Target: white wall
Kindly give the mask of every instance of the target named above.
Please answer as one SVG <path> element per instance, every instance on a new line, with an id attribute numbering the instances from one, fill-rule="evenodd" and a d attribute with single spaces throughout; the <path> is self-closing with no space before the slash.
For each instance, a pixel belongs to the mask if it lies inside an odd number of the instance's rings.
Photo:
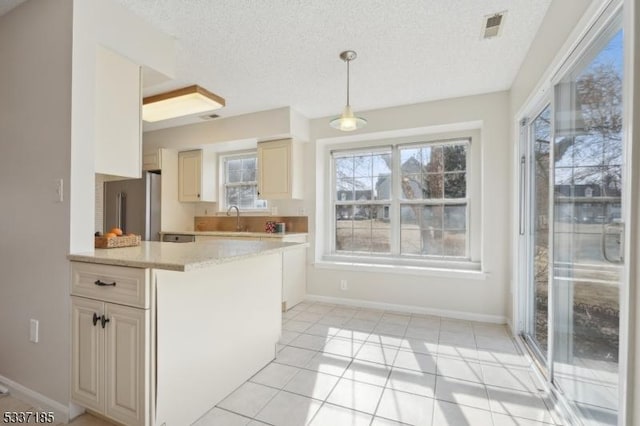
<path id="1" fill-rule="evenodd" d="M 95 169 L 94 164 L 95 142 L 94 125 L 95 103 L 95 75 L 96 51 L 98 46 L 104 46 L 140 65 L 153 69 L 167 76 L 173 76 L 175 72 L 176 43 L 174 39 L 154 28 L 143 20 L 112 0 L 74 0 L 73 8 L 72 105 L 71 150 L 71 227 L 70 250 L 76 252 L 93 250 L 93 236 L 95 224 Z"/>
<path id="2" fill-rule="evenodd" d="M 370 135 L 374 137 L 408 129 L 424 128 L 433 133 L 480 126 L 481 183 L 480 220 L 472 224 L 481 234 L 480 249 L 485 279 L 465 278 L 457 274 L 449 277 L 435 274 L 426 276 L 400 275 L 391 273 L 351 271 L 321 268 L 309 265 L 307 291 L 311 295 L 408 306 L 417 309 L 461 317 L 500 321 L 505 320 L 508 285 L 509 207 L 509 141 L 508 132 L 509 100 L 507 92 L 496 93 L 417 104 L 359 113 L 370 122 L 357 136 Z M 319 149 L 306 152 L 306 185 L 309 189 L 308 207 L 311 212 L 312 241 L 318 233 L 327 234 L 318 217 L 319 209 L 315 204 L 317 187 L 321 187 L 316 180 L 318 167 L 323 167 L 321 158 L 317 158 Z M 311 141 L 325 140 L 345 135 L 328 127 L 329 117 L 311 121 Z M 349 291 L 341 291 L 338 286 L 341 279 L 348 279 Z M 317 257 L 312 243 L 310 260 Z"/>
<path id="3" fill-rule="evenodd" d="M 66 257 L 69 247 L 70 210 L 69 203 L 71 108 L 72 0 L 53 1 L 28 1 L 0 18 L 0 197 L 2 204 L 0 211 L 0 281 L 0 375 L 57 402 L 61 409 L 69 401 L 70 332 L 69 297 L 70 269 Z M 40 320 L 40 342 L 36 344 L 29 342 L 29 318 Z M 63 202 L 57 202 L 55 179 L 64 179 L 65 198 Z"/>

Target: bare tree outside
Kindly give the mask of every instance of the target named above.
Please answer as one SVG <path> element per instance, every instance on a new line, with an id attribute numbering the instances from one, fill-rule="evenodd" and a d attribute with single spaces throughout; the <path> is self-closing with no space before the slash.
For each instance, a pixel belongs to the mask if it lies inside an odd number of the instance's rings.
<path id="1" fill-rule="evenodd" d="M 401 253 L 406 254 L 445 257 L 465 257 L 467 244 L 466 237 L 466 198 L 467 194 L 466 177 L 467 140 L 453 143 L 430 144 L 419 147 L 400 148 L 402 200 L 401 205 Z"/>
<path id="2" fill-rule="evenodd" d="M 342 253 L 391 254 L 391 233 L 400 231 L 401 254 L 446 257 L 464 257 L 466 253 L 466 172 L 467 140 L 457 143 L 432 143 L 421 146 L 401 146 L 395 151 L 391 149 L 378 152 L 346 152 L 333 154 L 333 165 L 335 185 L 334 196 L 336 225 L 335 250 Z M 391 230 L 392 200 L 395 179 L 400 179 L 401 195 L 394 195 L 400 202 L 400 230 Z M 401 176 L 393 176 L 393 152 L 399 153 Z"/>

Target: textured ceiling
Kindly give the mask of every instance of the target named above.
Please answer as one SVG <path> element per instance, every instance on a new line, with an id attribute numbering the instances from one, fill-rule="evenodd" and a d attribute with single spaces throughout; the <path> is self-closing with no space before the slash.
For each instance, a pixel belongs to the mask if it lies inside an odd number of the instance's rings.
<path id="1" fill-rule="evenodd" d="M 161 30 L 176 37 L 179 43 L 177 80 L 145 89 L 145 96 L 185 85 L 196 83 L 224 97 L 228 105 L 218 112 L 222 117 L 286 106 L 290 106 L 309 118 L 339 114 L 345 103 L 346 66 L 338 57 L 341 50 L 352 49 L 358 52 L 358 59 L 351 63 L 351 103 L 356 111 L 504 90 L 510 87 L 551 0 L 278 0 L 116 0 Z M 486 41 L 481 38 L 485 15 L 507 11 L 501 36 Z M 161 123 L 159 128 L 172 123 Z"/>

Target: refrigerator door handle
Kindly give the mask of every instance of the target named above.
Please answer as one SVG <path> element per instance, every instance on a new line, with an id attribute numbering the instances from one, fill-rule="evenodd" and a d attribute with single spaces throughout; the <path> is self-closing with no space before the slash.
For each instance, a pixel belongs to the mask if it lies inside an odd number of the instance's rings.
<path id="1" fill-rule="evenodd" d="M 126 192 L 122 192 L 121 194 L 121 198 L 119 216 L 119 225 L 118 227 L 124 232 L 126 232 L 126 228 L 127 226 L 126 222 L 127 210 L 126 206 L 127 196 Z"/>
<path id="2" fill-rule="evenodd" d="M 116 196 L 116 227 L 120 228 L 121 230 L 121 224 L 122 204 L 122 192 L 118 192 Z"/>

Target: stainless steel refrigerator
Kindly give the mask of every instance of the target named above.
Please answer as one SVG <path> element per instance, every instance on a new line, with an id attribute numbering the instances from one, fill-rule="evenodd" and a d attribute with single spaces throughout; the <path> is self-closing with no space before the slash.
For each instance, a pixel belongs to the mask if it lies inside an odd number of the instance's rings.
<path id="1" fill-rule="evenodd" d="M 123 232 L 141 235 L 142 240 L 155 241 L 160 241 L 160 217 L 161 177 L 158 173 L 144 172 L 143 178 L 139 179 L 105 182 L 104 187 L 104 231 L 106 232 L 115 227 L 121 228 Z"/>

